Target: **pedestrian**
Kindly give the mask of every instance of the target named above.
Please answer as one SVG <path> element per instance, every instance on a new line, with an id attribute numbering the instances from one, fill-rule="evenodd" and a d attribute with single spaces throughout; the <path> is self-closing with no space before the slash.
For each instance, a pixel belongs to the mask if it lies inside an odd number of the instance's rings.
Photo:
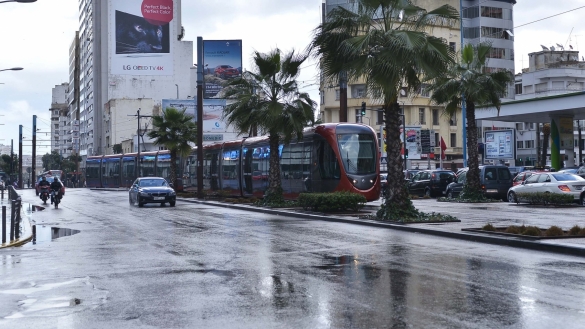
<path id="1" fill-rule="evenodd" d="M 30 187 L 30 177 L 27 181 L 27 185 L 29 189 Z"/>
<path id="2" fill-rule="evenodd" d="M 74 188 L 76 187 L 76 175 L 72 175 L 71 178 L 71 182 Z"/>

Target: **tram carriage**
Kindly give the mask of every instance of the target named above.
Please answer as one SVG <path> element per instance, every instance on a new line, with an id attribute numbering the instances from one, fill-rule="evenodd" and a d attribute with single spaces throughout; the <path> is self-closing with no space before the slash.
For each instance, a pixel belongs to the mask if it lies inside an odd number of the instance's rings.
<path id="1" fill-rule="evenodd" d="M 294 140 L 286 145 L 280 145 L 278 149 L 280 158 L 282 186 L 285 197 L 290 199 L 295 198 L 302 192 L 319 192 L 350 191 L 364 195 L 368 201 L 378 200 L 380 194 L 379 161 L 379 154 L 376 134 L 371 127 L 359 124 L 337 123 L 335 124 L 324 124 L 305 129 L 302 140 Z M 263 196 L 268 186 L 269 164 L 270 151 L 268 137 L 264 136 L 204 145 L 203 174 L 204 189 L 208 194 L 220 191 L 233 196 Z M 88 157 L 86 164 L 86 181 L 88 187 L 129 187 L 136 178 L 135 173 L 136 153 L 120 155 L 96 156 Z M 170 171 L 170 151 L 141 152 L 141 176 L 157 176 L 169 179 Z M 197 153 L 195 147 L 189 156 L 178 160 L 178 186 L 174 187 L 179 191 L 193 192 L 197 191 Z"/>

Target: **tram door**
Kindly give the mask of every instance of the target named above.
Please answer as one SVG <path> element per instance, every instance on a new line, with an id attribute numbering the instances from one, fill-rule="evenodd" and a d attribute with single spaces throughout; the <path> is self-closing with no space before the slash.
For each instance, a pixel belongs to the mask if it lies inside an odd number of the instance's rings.
<path id="1" fill-rule="evenodd" d="M 325 139 L 316 134 L 314 136 L 313 161 L 311 169 L 312 178 L 311 185 L 312 192 L 331 192 L 335 190 L 339 184 L 341 176 L 341 169 L 336 155 L 333 149 Z"/>
<path id="2" fill-rule="evenodd" d="M 244 147 L 242 150 L 242 176 L 241 174 L 243 194 L 248 196 L 253 194 L 252 175 L 253 170 L 252 169 L 253 152 L 253 148 Z"/>

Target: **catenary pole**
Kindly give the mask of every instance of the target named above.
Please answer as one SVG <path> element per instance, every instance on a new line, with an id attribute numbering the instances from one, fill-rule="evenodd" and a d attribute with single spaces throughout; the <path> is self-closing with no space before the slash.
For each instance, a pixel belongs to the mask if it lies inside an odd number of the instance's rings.
<path id="1" fill-rule="evenodd" d="M 37 116 L 33 114 L 33 126 L 32 147 L 32 152 L 31 177 L 31 183 L 35 184 L 34 183 L 36 178 L 36 141 L 37 135 L 36 137 L 37 123 Z"/>
<path id="2" fill-rule="evenodd" d="M 204 67 L 203 56 L 204 49 L 203 48 L 203 37 L 197 37 L 197 108 L 197 179 L 197 199 L 203 199 L 203 127 L 203 85 L 204 81 L 203 72 Z"/>

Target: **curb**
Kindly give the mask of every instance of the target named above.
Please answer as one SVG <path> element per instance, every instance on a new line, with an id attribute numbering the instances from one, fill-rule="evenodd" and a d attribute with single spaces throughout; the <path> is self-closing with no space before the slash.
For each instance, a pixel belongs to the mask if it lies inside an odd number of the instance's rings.
<path id="1" fill-rule="evenodd" d="M 358 219 L 302 213 L 264 208 L 230 204 L 226 204 L 215 201 L 206 201 L 192 200 L 181 198 L 177 198 L 178 201 L 216 206 L 233 209 L 258 212 L 267 214 L 282 215 L 306 219 L 310 219 L 359 225 L 399 230 L 414 233 L 418 233 L 462 240 L 520 248 L 578 256 L 585 256 L 585 248 L 581 248 L 555 244 L 544 243 L 532 241 L 527 241 L 519 238 L 486 236 L 480 234 L 452 232 L 436 230 L 413 226 L 418 224 L 405 225 L 403 224 L 395 224 Z"/>

